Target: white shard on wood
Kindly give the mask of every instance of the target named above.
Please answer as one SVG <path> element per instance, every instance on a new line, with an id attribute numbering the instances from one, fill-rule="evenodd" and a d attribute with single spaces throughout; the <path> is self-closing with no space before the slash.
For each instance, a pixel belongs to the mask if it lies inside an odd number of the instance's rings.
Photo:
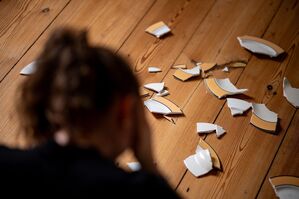
<path id="1" fill-rule="evenodd" d="M 149 99 L 145 101 L 144 100 L 144 104 L 150 112 L 164 115 L 177 114 L 182 114 L 182 113 L 181 109 L 172 102 L 169 100 L 165 98 L 156 96 L 156 97 Z"/>
<path id="2" fill-rule="evenodd" d="M 161 72 L 162 70 L 160 68 L 156 67 L 148 67 L 148 72 L 153 73 Z"/>
<path id="3" fill-rule="evenodd" d="M 276 130 L 278 119 L 278 115 L 275 113 L 269 110 L 265 105 L 266 104 L 259 104 L 253 103 L 252 106 L 252 115 L 250 121 L 250 123 L 257 127 L 266 131 L 273 132 L 277 131 Z"/>
<path id="4" fill-rule="evenodd" d="M 184 160 L 184 163 L 186 167 L 194 176 L 198 177 L 208 173 L 208 172 L 212 170 L 213 166 L 211 155 L 208 149 L 203 149 L 200 147 L 199 147 L 196 149 L 196 153 L 188 157 Z"/>
<path id="5" fill-rule="evenodd" d="M 275 44 L 266 40 L 257 37 L 249 36 L 242 36 L 237 38 L 241 46 L 254 53 L 262 54 L 267 55 L 271 57 L 276 57 L 284 52 L 284 50 Z"/>
<path id="6" fill-rule="evenodd" d="M 148 89 L 156 92 L 159 93 L 163 90 L 164 90 L 164 82 L 160 83 L 150 83 L 143 86 Z"/>
<path id="7" fill-rule="evenodd" d="M 239 115 L 243 114 L 246 111 L 251 108 L 252 105 L 253 104 L 246 101 L 234 98 L 227 98 L 227 104 L 231 111 L 231 113 L 234 117 L 235 115 Z"/>
<path id="8" fill-rule="evenodd" d="M 228 78 L 224 78 L 226 79 L 216 79 L 216 82 L 219 86 L 220 87 L 224 90 L 225 90 L 232 94 L 240 94 L 245 92 L 249 90 L 247 89 L 239 89 L 234 86 L 230 81 Z"/>
<path id="9" fill-rule="evenodd" d="M 157 96 L 161 97 L 169 95 L 169 91 L 168 90 L 164 90 L 156 94 Z"/>
<path id="10" fill-rule="evenodd" d="M 34 61 L 24 67 L 20 72 L 21 75 L 29 75 L 33 74 L 36 70 L 36 62 Z"/>
<path id="11" fill-rule="evenodd" d="M 127 166 L 131 169 L 130 170 L 134 172 L 135 171 L 139 171 L 141 168 L 141 166 L 139 162 L 129 162 L 128 164 L 127 162 Z"/>
<path id="12" fill-rule="evenodd" d="M 171 114 L 171 110 L 166 106 L 164 104 L 152 99 L 147 99 L 149 100 L 144 101 L 144 105 L 147 107 L 150 112 L 155 113 L 162 114 L 164 115 Z"/>
<path id="13" fill-rule="evenodd" d="M 298 108 L 299 106 L 299 88 L 293 88 L 290 83 L 286 77 L 284 77 L 283 84 L 283 94 L 286 98 L 294 107 Z"/>
<path id="14" fill-rule="evenodd" d="M 184 71 L 184 72 L 192 75 L 193 76 L 199 76 L 200 74 L 200 66 L 196 66 L 190 69 L 178 69 L 183 71 Z"/>
<path id="15" fill-rule="evenodd" d="M 224 67 L 222 71 L 225 72 L 229 72 L 229 68 L 228 67 Z"/>
<path id="16" fill-rule="evenodd" d="M 200 74 L 201 69 L 200 66 L 196 66 L 190 69 L 184 69 L 180 68 L 176 70 L 176 71 L 173 75 L 177 78 L 183 81 L 185 81 L 193 77 L 199 76 Z"/>
<path id="17" fill-rule="evenodd" d="M 274 177 L 270 177 L 269 180 L 274 190 L 277 197 L 281 199 L 299 199 L 299 178 L 295 176 L 276 176 Z"/>
<path id="18" fill-rule="evenodd" d="M 164 35 L 170 32 L 171 30 L 164 22 L 160 21 L 161 22 L 158 22 L 152 25 L 145 30 L 146 32 L 155 36 L 158 38 L 159 38 Z"/>
<path id="19" fill-rule="evenodd" d="M 259 104 L 253 103 L 252 105 L 253 111 L 257 117 L 258 116 L 260 118 L 265 121 L 272 122 L 277 122 L 278 118 L 278 115 L 275 113 L 269 110 L 265 105 L 266 104 Z"/>
<path id="20" fill-rule="evenodd" d="M 245 92 L 249 90 L 247 89 L 239 89 L 234 86 L 230 81 L 228 78 L 222 79 L 210 78 L 208 78 L 204 80 L 205 84 L 211 92 L 219 98 L 221 98 L 230 95 L 240 94 Z"/>
<path id="21" fill-rule="evenodd" d="M 197 133 L 210 133 L 214 131 L 216 131 L 216 134 L 217 138 L 218 138 L 226 132 L 225 129 L 224 130 L 221 126 L 214 124 L 210 123 L 206 123 L 200 122 L 201 123 L 197 123 Z"/>

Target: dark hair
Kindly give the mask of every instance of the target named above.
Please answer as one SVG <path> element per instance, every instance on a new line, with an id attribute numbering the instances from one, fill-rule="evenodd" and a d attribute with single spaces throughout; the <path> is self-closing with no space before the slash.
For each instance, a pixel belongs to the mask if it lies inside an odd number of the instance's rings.
<path id="1" fill-rule="evenodd" d="M 20 90 L 20 98 L 18 103 L 18 107 L 21 125 L 24 129 L 26 134 L 35 141 L 41 141 L 53 137 L 54 132 L 62 128 L 66 128 L 73 132 L 84 131 L 95 120 L 99 121 L 100 117 L 105 117 L 105 113 L 107 113 L 116 99 L 130 94 L 138 96 L 138 84 L 137 80 L 126 61 L 111 51 L 105 48 L 92 46 L 88 43 L 86 31 L 78 31 L 67 28 L 63 28 L 55 31 L 51 34 L 42 52 L 36 61 L 36 72 L 25 80 Z"/>

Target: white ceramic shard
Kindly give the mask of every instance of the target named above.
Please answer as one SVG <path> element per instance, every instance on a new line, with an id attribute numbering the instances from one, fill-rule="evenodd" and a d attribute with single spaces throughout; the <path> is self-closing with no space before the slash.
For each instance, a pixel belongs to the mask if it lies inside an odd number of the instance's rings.
<path id="1" fill-rule="evenodd" d="M 197 123 L 197 133 L 210 133 L 216 130 L 217 129 L 217 125 L 210 123 L 205 123 L 199 122 L 201 123 Z"/>
<path id="2" fill-rule="evenodd" d="M 250 121 L 250 123 L 257 127 L 266 131 L 275 132 L 276 130 L 278 118 L 278 115 L 275 113 L 269 110 L 265 105 L 266 104 L 257 104 L 253 103 L 252 106 L 252 115 Z"/>
<path id="3" fill-rule="evenodd" d="M 171 110 L 166 106 L 162 103 L 152 99 L 151 99 L 144 101 L 144 105 L 147 107 L 150 112 L 155 113 L 166 115 L 171 113 Z"/>
<path id="4" fill-rule="evenodd" d="M 196 66 L 190 69 L 179 69 L 183 71 L 184 71 L 184 72 L 194 76 L 196 76 L 200 75 L 200 66 Z"/>
<path id="5" fill-rule="evenodd" d="M 251 108 L 252 105 L 253 104 L 246 101 L 234 98 L 227 98 L 227 104 L 231 111 L 231 113 L 233 116 L 242 114 L 246 111 Z"/>
<path id="6" fill-rule="evenodd" d="M 127 165 L 130 169 L 132 171 L 139 171 L 141 168 L 141 166 L 139 162 L 130 162 L 128 163 L 127 164 Z"/>
<path id="7" fill-rule="evenodd" d="M 153 73 L 161 72 L 162 70 L 160 68 L 156 67 L 148 67 L 148 72 Z"/>
<path id="8" fill-rule="evenodd" d="M 276 57 L 284 52 L 284 50 L 275 44 L 266 40 L 257 37 L 249 36 L 242 36 L 237 38 L 241 46 L 252 52 L 256 53 L 261 54 L 267 55 L 271 57 Z"/>
<path id="9" fill-rule="evenodd" d="M 196 153 L 190 156 L 184 160 L 184 163 L 187 168 L 194 176 L 198 177 L 203 175 L 207 173 L 212 170 L 213 166 L 213 165 L 210 153 L 208 149 L 205 149 L 197 148 Z"/>
<path id="10" fill-rule="evenodd" d="M 249 90 L 247 89 L 239 89 L 234 86 L 230 81 L 228 78 L 222 79 L 210 78 L 208 78 L 204 80 L 205 84 L 211 92 L 219 98 L 221 98 L 230 95 L 240 94 L 245 92 Z"/>
<path id="11" fill-rule="evenodd" d="M 220 126 L 215 124 L 209 123 L 205 123 L 199 122 L 201 123 L 197 123 L 197 133 L 210 133 L 214 131 L 216 131 L 216 134 L 217 138 L 218 138 L 225 133 L 226 133 L 225 129 L 224 129 Z"/>
<path id="12" fill-rule="evenodd" d="M 33 74 L 36 70 L 36 62 L 34 61 L 24 67 L 20 72 L 21 75 L 29 75 Z"/>
<path id="13" fill-rule="evenodd" d="M 222 170 L 222 168 L 220 160 L 217 154 L 213 148 L 206 142 L 202 139 L 200 138 L 196 151 L 197 154 L 200 150 L 208 149 L 211 155 L 213 166 L 214 167 L 220 170 Z"/>
<path id="14" fill-rule="evenodd" d="M 169 91 L 168 90 L 164 90 L 156 94 L 157 96 L 161 97 L 169 95 Z"/>
<path id="15" fill-rule="evenodd" d="M 295 176 L 277 176 L 275 177 L 270 177 L 269 180 L 274 190 L 277 197 L 281 199 L 299 199 L 299 178 Z"/>
<path id="16" fill-rule="evenodd" d="M 242 110 L 234 108 L 230 108 L 230 109 L 232 116 L 239 115 L 241 115 L 245 112 Z"/>
<path id="17" fill-rule="evenodd" d="M 225 128 L 224 130 L 221 126 L 217 125 L 216 130 L 216 134 L 217 138 L 221 137 L 222 135 L 226 133 Z"/>
<path id="18" fill-rule="evenodd" d="M 286 77 L 284 77 L 283 84 L 283 94 L 287 99 L 294 107 L 299 108 L 299 88 L 293 88 L 290 83 Z"/>
<path id="19" fill-rule="evenodd" d="M 278 117 L 277 114 L 269 110 L 265 105 L 266 104 L 258 104 L 254 103 L 252 104 L 253 112 L 253 113 L 260 118 L 265 121 L 272 122 L 277 122 Z"/>
<path id="20" fill-rule="evenodd" d="M 184 69 L 180 68 L 176 70 L 176 71 L 173 75 L 177 78 L 183 81 L 185 81 L 193 77 L 201 75 L 200 74 L 201 69 L 200 66 L 196 66 L 190 69 Z"/>
<path id="21" fill-rule="evenodd" d="M 175 114 L 182 114 L 182 113 L 181 109 L 172 102 L 169 100 L 165 98 L 156 96 L 157 97 L 152 98 L 148 100 L 144 101 L 144 104 L 150 112 L 160 114 L 166 115 Z"/>
<path id="22" fill-rule="evenodd" d="M 219 87 L 228 92 L 234 94 L 238 94 L 243 93 L 249 90 L 247 89 L 239 89 L 234 86 L 228 78 L 224 78 L 226 79 L 216 79 L 216 83 L 220 86 Z"/>
<path id="23" fill-rule="evenodd" d="M 145 30 L 146 32 L 155 36 L 158 38 L 159 38 L 164 35 L 170 32 L 171 31 L 170 29 L 164 22 L 160 21 L 161 22 L 158 22 L 152 25 Z"/>
<path id="24" fill-rule="evenodd" d="M 222 71 L 225 72 L 229 72 L 229 68 L 227 67 L 228 66 L 224 67 Z"/>
<path id="25" fill-rule="evenodd" d="M 154 91 L 158 93 L 162 91 L 163 89 L 164 91 L 164 82 L 160 83 L 151 83 L 144 85 L 144 88 L 146 88 L 150 90 Z"/>

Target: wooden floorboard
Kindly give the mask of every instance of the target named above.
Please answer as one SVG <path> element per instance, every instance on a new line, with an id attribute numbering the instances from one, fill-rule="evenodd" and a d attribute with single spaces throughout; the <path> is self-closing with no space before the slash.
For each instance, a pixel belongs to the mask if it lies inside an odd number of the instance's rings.
<path id="1" fill-rule="evenodd" d="M 298 25 L 296 22 L 298 19 L 298 7 L 291 8 L 295 1 L 284 1 L 275 17 L 263 38 L 273 41 L 288 51 L 288 57 L 282 62 L 254 56 L 242 74 L 237 84 L 238 88 L 249 88 L 249 95 L 254 98 L 250 100 L 260 103 L 266 103 L 268 107 L 279 115 L 280 121 L 280 129 L 278 135 L 273 135 L 262 131 L 249 124 L 251 113 L 246 116 L 233 118 L 228 108 L 223 108 L 215 123 L 224 127 L 229 132 L 219 140 L 211 135 L 205 139 L 218 153 L 223 164 L 224 172 L 216 172 L 196 180 L 188 171 L 179 187 L 181 192 L 185 193 L 186 197 L 194 198 L 198 197 L 207 198 L 254 198 L 262 184 L 271 162 L 274 157 L 287 128 L 291 120 L 295 110 L 286 100 L 282 95 L 282 80 L 287 68 L 296 73 L 293 77 L 291 81 L 298 82 L 298 56 L 296 48 L 298 30 Z M 282 28 L 281 21 L 282 19 L 288 19 Z M 269 84 L 274 88 L 270 91 L 266 90 Z"/>
<path id="2" fill-rule="evenodd" d="M 0 83 L 4 77 L 19 60 L 48 26 L 55 18 L 64 8 L 68 4 L 69 0 L 61 0 L 56 2 L 48 0 L 49 1 L 39 0 L 25 0 L 21 1 L 11 0 L 0 1 L 0 68 Z"/>
<path id="3" fill-rule="evenodd" d="M 111 48 L 118 49 L 127 38 L 154 2 L 153 0 L 141 1 L 101 1 L 93 0 L 86 1 L 76 0 L 72 0 L 64 10 L 38 40 L 28 51 L 0 84 L 0 119 L 0 134 L 1 138 L 0 142 L 14 146 L 19 144 L 24 145 L 23 138 L 18 139 L 17 132 L 19 132 L 17 120 L 15 113 L 14 107 L 15 92 L 18 86 L 25 77 L 19 75 L 19 71 L 27 64 L 31 62 L 35 59 L 51 31 L 57 27 L 66 26 L 89 29 L 91 41 L 94 43 L 105 46 L 109 45 Z M 125 15 L 127 19 L 123 19 Z"/>
<path id="4" fill-rule="evenodd" d="M 184 83 L 174 79 L 173 74 L 174 70 L 170 70 L 163 80 L 171 94 L 167 97 L 184 109 L 185 117 L 179 117 L 175 126 L 164 119 L 158 119 L 149 114 L 154 137 L 154 147 L 158 165 L 166 175 L 172 184 L 176 186 L 180 180 L 185 170 L 183 163 L 183 159 L 194 152 L 198 138 L 195 132 L 195 126 L 196 122 L 203 121 L 212 122 L 221 108 L 222 101 L 216 99 L 208 93 L 203 85 L 198 89 L 196 89 L 202 80 L 198 79 Z M 214 5 L 207 16 L 198 28 L 193 37 L 180 55 L 176 63 L 189 63 L 192 55 L 201 61 L 212 61 L 218 58 L 219 50 L 225 49 L 226 57 L 231 56 L 229 52 L 234 53 L 234 59 L 243 60 L 248 60 L 250 54 L 242 49 L 237 44 L 236 36 L 246 34 L 246 32 L 262 36 L 278 8 L 280 1 L 275 2 L 269 9 L 269 1 L 265 3 L 254 2 L 249 5 L 243 1 L 228 2 L 224 1 L 220 1 Z M 228 75 L 234 77 L 233 81 L 235 81 L 242 70 L 235 70 Z M 252 23 L 262 16 L 265 18 L 253 27 L 248 26 L 248 23 Z M 236 23 L 236 17 L 240 15 L 239 10 L 243 10 L 243 16 Z M 224 44 L 223 39 L 226 36 L 231 41 Z M 201 51 L 200 56 L 195 54 Z M 268 10 L 267 15 L 264 10 Z M 240 22 L 245 19 L 244 23 Z M 163 81 L 161 80 L 154 79 L 157 81 Z M 207 41 L 211 41 L 211 45 Z M 255 17 L 251 18 L 252 14 Z M 213 49 L 215 44 L 215 51 Z"/>
<path id="5" fill-rule="evenodd" d="M 158 1 L 152 8 L 149 13 L 138 26 L 127 41 L 120 50 L 119 52 L 129 58 L 142 85 L 146 83 L 156 82 L 160 82 L 170 69 L 176 59 L 187 44 L 198 27 L 205 18 L 208 12 L 212 7 L 214 2 L 209 0 L 205 1 L 191 1 L 191 2 L 183 0 L 166 0 L 162 1 Z M 144 30 L 150 25 L 159 20 L 162 20 L 169 24 L 174 34 L 161 40 L 159 40 L 152 36 L 145 33 Z M 160 130 L 164 130 L 173 124 L 171 124 L 165 120 L 157 120 L 147 111 L 154 137 L 159 136 L 159 140 L 165 140 L 167 135 L 161 132 Z M 162 69 L 162 73 L 149 74 L 147 70 L 147 66 L 157 66 Z M 121 158 L 120 164 L 133 160 L 132 154 L 126 156 Z M 174 188 L 177 184 L 179 173 L 173 175 L 169 175 L 165 172 L 168 178 L 176 177 L 177 179 L 173 181 Z M 158 145 L 154 146 L 155 152 L 164 151 L 164 149 L 160 146 L 161 142 L 157 141 Z M 164 171 L 162 167 L 167 165 L 160 165 L 162 158 L 158 156 L 157 159 L 157 165 Z M 157 129 L 156 126 L 163 124 L 163 129 Z M 166 85 L 167 88 L 172 85 Z M 201 9 L 201 13 L 197 11 Z"/>
<path id="6" fill-rule="evenodd" d="M 109 47 L 129 60 L 142 85 L 151 82 L 164 82 L 170 93 L 167 97 L 183 109 L 184 116 L 175 118 L 175 124 L 146 112 L 153 132 L 153 146 L 157 165 L 173 187 L 186 198 L 274 198 L 273 191 L 268 181 L 269 177 L 275 175 L 299 175 L 298 142 L 298 111 L 286 101 L 282 93 L 282 78 L 286 75 L 294 87 L 299 87 L 299 50 L 298 46 L 299 36 L 299 9 L 298 0 L 219 0 L 215 1 L 207 0 L 143 0 L 116 1 L 93 0 L 66 0 L 56 1 L 44 0 L 22 1 L 0 1 L 0 135 L 0 143 L 12 146 L 24 146 L 24 138 L 16 136 L 19 131 L 14 108 L 15 91 L 25 77 L 18 74 L 22 67 L 35 59 L 51 31 L 60 26 L 68 26 L 88 29 L 92 43 Z M 249 88 L 248 97 L 238 96 L 247 100 L 266 104 L 270 109 L 279 114 L 279 130 L 277 135 L 266 133 L 249 124 L 251 112 L 247 112 L 244 116 L 232 117 L 224 101 L 220 100 L 207 91 L 202 79 L 198 77 L 184 83 L 172 77 L 175 70 L 170 67 L 175 64 L 186 64 L 191 68 L 194 64 L 191 60 L 224 64 L 234 61 L 249 62 L 245 69 L 241 68 L 232 69 L 228 74 L 218 69 L 212 70 L 209 74 L 218 78 L 227 77 L 240 88 Z M 183 163 L 184 159 L 194 153 L 199 137 L 196 133 L 195 122 L 214 122 L 222 126 L 228 131 L 220 140 L 213 134 L 203 137 L 217 152 L 223 164 L 223 172 L 214 171 L 207 175 L 197 178 L 187 171 Z M 239 46 L 236 36 L 251 35 L 265 38 L 279 45 L 288 52 L 284 59 L 274 59 L 253 55 Z M 169 25 L 173 33 L 159 40 L 143 31 L 150 25 L 158 21 L 163 21 Z M 122 167 L 135 158 L 129 151 L 118 160 Z M 157 66 L 163 69 L 161 73 L 151 74 L 147 72 L 147 66 Z M 267 89 L 268 84 L 272 86 L 272 90 Z"/>
<path id="7" fill-rule="evenodd" d="M 259 193 L 257 198 L 261 199 L 268 198 L 277 198 L 269 181 L 269 177 L 277 176 L 282 175 L 288 175 L 299 176 L 299 144 L 298 146 L 299 140 L 299 135 L 298 131 L 299 127 L 299 111 L 296 111 L 296 113 L 288 130 L 282 144 L 279 149 L 278 153 L 275 158 L 270 170 L 266 178 L 265 179 L 260 192 Z"/>

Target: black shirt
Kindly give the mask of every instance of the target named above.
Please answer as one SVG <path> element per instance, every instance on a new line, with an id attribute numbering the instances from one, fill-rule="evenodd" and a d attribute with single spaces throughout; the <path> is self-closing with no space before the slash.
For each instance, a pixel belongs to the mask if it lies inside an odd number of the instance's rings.
<path id="1" fill-rule="evenodd" d="M 53 140 L 46 144 L 30 150 L 26 150 L 10 149 L 0 145 L 0 168 L 1 194 L 8 192 L 10 196 L 16 195 L 45 198 L 46 197 L 58 197 L 65 196 L 69 197 L 94 198 L 115 198 L 119 197 L 142 198 L 179 198 L 176 194 L 161 177 L 142 171 L 129 173 L 119 168 L 110 160 L 103 158 L 97 151 L 89 149 L 83 149 L 73 146 L 68 146 L 64 147 L 57 145 Z"/>

